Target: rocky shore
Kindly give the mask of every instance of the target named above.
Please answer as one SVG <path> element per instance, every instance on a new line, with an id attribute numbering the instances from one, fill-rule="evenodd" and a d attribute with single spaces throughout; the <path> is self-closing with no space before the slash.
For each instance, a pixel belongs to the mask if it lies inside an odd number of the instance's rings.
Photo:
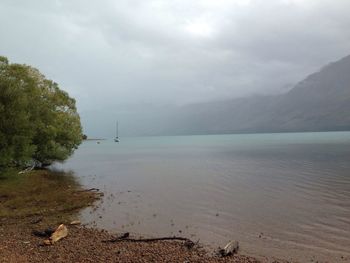
<path id="1" fill-rule="evenodd" d="M 17 222 L 1 222 L 0 231 L 0 262 L 7 263 L 36 262 L 182 262 L 236 262 L 255 263 L 260 261 L 250 257 L 241 255 L 236 255 L 220 258 L 209 254 L 203 249 L 199 247 L 187 248 L 182 241 L 166 241 L 142 242 L 128 242 L 124 241 L 115 243 L 102 241 L 113 239 L 113 235 L 106 231 L 89 228 L 82 226 L 68 226 L 69 232 L 68 236 L 49 246 L 43 245 L 44 239 L 33 235 L 33 230 L 43 229 L 48 226 L 42 223 L 35 224 L 31 223 L 29 218 L 19 223 Z"/>

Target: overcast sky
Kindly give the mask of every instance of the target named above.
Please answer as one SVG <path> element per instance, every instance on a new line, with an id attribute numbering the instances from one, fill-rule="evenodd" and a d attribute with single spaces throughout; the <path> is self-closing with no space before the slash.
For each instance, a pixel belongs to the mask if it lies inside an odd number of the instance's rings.
<path id="1" fill-rule="evenodd" d="M 13 62 L 25 63 L 35 66 L 49 78 L 59 83 L 60 87 L 76 98 L 85 129 L 93 133 L 94 118 L 102 118 L 105 111 L 117 115 L 143 105 L 182 104 L 245 96 L 253 94 L 271 94 L 286 91 L 302 78 L 330 62 L 350 54 L 350 0 L 186 0 L 115 0 L 86 1 L 80 0 L 30 0 L 0 0 L 0 54 L 6 56 Z"/>

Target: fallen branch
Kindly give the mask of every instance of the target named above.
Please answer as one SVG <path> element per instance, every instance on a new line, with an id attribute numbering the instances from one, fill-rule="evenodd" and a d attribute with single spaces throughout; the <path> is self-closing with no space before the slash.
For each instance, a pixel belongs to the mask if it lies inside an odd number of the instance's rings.
<path id="1" fill-rule="evenodd" d="M 109 240 L 103 240 L 102 242 L 106 243 L 109 242 L 115 243 L 116 242 L 153 242 L 157 241 L 174 240 L 185 241 L 184 245 L 188 248 L 190 249 L 191 248 L 196 244 L 199 242 L 194 243 L 192 240 L 184 237 L 178 237 L 174 236 L 170 237 L 148 238 L 142 239 L 129 238 L 126 232 L 125 234 L 119 237 L 113 238 Z"/>
<path id="2" fill-rule="evenodd" d="M 152 242 L 157 241 L 172 240 L 189 241 L 193 242 L 192 241 L 186 238 L 182 237 L 177 237 L 173 236 L 175 237 L 169 237 L 151 238 L 142 239 L 126 238 L 121 238 L 119 237 L 108 240 L 101 241 L 104 242 L 120 242 L 124 241 L 131 242 Z"/>
<path id="3" fill-rule="evenodd" d="M 87 189 L 76 191 L 79 192 L 99 192 L 101 191 L 97 188 L 89 188 L 91 189 Z"/>
<path id="4" fill-rule="evenodd" d="M 17 173 L 19 174 L 23 174 L 31 171 L 35 168 L 36 164 L 35 161 L 34 163 L 31 167 L 27 167 L 27 168 L 19 172 Z"/>
<path id="5" fill-rule="evenodd" d="M 31 160 L 31 161 L 27 163 L 27 168 L 19 172 L 18 173 L 18 174 L 22 174 L 27 173 L 38 167 L 42 167 L 42 163 L 41 162 L 34 159 Z"/>

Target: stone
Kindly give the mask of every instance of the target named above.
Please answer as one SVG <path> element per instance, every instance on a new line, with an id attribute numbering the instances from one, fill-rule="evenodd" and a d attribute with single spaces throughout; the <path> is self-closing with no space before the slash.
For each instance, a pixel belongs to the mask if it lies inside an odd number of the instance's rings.
<path id="1" fill-rule="evenodd" d="M 238 241 L 230 241 L 223 249 L 219 249 L 218 253 L 221 257 L 225 257 L 231 255 L 232 255 L 238 252 L 239 246 L 239 245 Z"/>

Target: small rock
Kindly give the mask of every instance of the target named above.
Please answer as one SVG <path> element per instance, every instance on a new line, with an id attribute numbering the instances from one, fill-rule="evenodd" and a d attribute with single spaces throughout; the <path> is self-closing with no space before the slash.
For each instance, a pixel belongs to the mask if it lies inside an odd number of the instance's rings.
<path id="1" fill-rule="evenodd" d="M 50 237 L 52 233 L 54 233 L 55 230 L 51 228 L 48 228 L 43 231 L 34 230 L 33 229 L 32 234 L 38 237 Z"/>
<path id="2" fill-rule="evenodd" d="M 219 249 L 218 252 L 218 253 L 221 257 L 225 257 L 231 255 L 232 255 L 238 252 L 239 246 L 239 245 L 238 241 L 230 241 L 223 249 Z"/>
<path id="3" fill-rule="evenodd" d="M 195 243 L 190 240 L 187 240 L 184 242 L 184 246 L 188 249 L 192 249 L 195 245 Z"/>
<path id="4" fill-rule="evenodd" d="M 117 238 L 120 239 L 125 239 L 129 237 L 130 235 L 130 233 L 128 232 L 126 232 L 124 233 Z"/>
<path id="5" fill-rule="evenodd" d="M 44 240 L 44 244 L 47 245 L 52 245 L 51 241 L 49 240 Z"/>
<path id="6" fill-rule="evenodd" d="M 81 223 L 81 221 L 77 220 L 75 220 L 71 222 L 70 221 L 70 225 L 80 225 Z"/>
<path id="7" fill-rule="evenodd" d="M 36 224 L 42 221 L 44 219 L 41 217 L 37 218 L 35 218 L 29 222 L 32 224 Z"/>

